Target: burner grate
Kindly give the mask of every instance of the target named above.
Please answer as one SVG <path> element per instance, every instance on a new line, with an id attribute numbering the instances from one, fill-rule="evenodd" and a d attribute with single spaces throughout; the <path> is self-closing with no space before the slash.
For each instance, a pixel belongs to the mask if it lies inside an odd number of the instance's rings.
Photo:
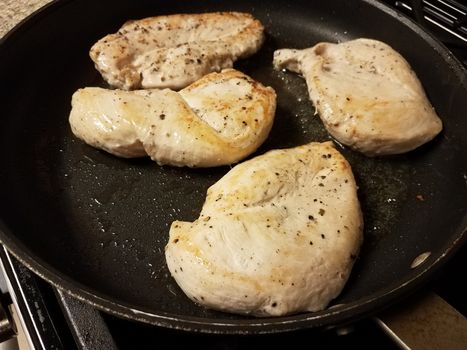
<path id="1" fill-rule="evenodd" d="M 440 31 L 444 34 L 441 39 L 448 42 L 450 44 L 467 45 L 467 6 L 453 0 L 403 0 L 394 2 L 394 6 L 415 18 L 421 24 L 428 27 L 431 27 L 435 30 Z"/>

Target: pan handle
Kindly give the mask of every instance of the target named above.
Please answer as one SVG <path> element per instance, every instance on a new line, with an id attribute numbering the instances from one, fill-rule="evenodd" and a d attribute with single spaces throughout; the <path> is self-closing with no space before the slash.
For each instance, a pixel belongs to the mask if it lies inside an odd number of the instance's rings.
<path id="1" fill-rule="evenodd" d="M 432 292 L 427 292 L 409 299 L 408 303 L 403 303 L 385 311 L 374 318 L 377 324 L 403 349 L 410 349 L 414 350 L 423 349 L 439 349 L 462 350 L 467 349 L 467 319 L 459 312 L 436 294 Z"/>

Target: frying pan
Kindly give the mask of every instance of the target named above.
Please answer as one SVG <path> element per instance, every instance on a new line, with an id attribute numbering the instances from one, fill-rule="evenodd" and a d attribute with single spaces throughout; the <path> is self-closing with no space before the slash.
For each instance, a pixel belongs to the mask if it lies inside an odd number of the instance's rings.
<path id="1" fill-rule="evenodd" d="M 429 279 L 466 240 L 466 195 L 467 93 L 466 74 L 456 59 L 437 41 L 405 17 L 375 1 L 221 1 L 123 1 L 61 0 L 53 3 L 29 18 L 3 39 L 0 48 L 1 113 L 0 152 L 1 167 L 0 199 L 0 239 L 13 254 L 39 275 L 70 294 L 112 314 L 161 326 L 207 332 L 242 333 L 263 333 L 340 324 L 370 315 L 413 292 Z M 344 291 L 325 311 L 274 318 L 255 318 L 228 314 L 205 309 L 189 301 L 171 278 L 165 265 L 164 252 L 170 223 L 175 219 L 192 220 L 198 216 L 207 188 L 227 172 L 230 168 L 193 169 L 158 166 L 147 158 L 128 160 L 118 158 L 87 146 L 72 136 L 68 123 L 71 95 L 76 89 L 86 86 L 106 86 L 88 56 L 89 47 L 99 38 L 118 29 L 126 20 L 164 14 L 234 10 L 253 13 L 266 26 L 267 40 L 259 53 L 234 65 L 266 85 L 272 86 L 279 96 L 275 124 L 267 141 L 252 157 L 269 150 L 329 139 L 308 98 L 304 80 L 295 74 L 272 71 L 272 51 L 285 47 L 306 48 L 320 41 L 338 42 L 363 36 L 378 39 L 389 44 L 408 60 L 419 77 L 444 124 L 444 131 L 431 142 L 407 154 L 381 158 L 368 158 L 346 148 L 340 149 L 351 164 L 359 186 L 359 196 L 365 217 L 365 243 Z M 423 253 L 428 257 L 416 267 L 411 267 L 414 260 Z"/>

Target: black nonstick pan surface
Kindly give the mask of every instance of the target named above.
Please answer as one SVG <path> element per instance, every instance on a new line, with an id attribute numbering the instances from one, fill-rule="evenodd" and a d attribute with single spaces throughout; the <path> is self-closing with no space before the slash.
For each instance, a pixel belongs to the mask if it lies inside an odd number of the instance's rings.
<path id="1" fill-rule="evenodd" d="M 419 288 L 466 241 L 467 169 L 467 95 L 466 72 L 445 48 L 411 21 L 375 1 L 181 1 L 120 1 L 65 0 L 55 2 L 29 18 L 3 39 L 0 45 L 0 120 L 0 241 L 26 265 L 56 286 L 112 314 L 161 326 L 208 332 L 250 333 L 270 332 L 340 324 L 373 314 Z M 413 67 L 444 124 L 444 130 L 433 141 L 407 154 L 381 158 L 368 158 L 345 148 L 340 150 L 351 164 L 359 186 L 359 193 L 365 220 L 365 242 L 346 288 L 326 311 L 275 318 L 253 318 L 207 310 L 189 301 L 171 278 L 165 263 L 164 252 L 170 223 L 174 220 L 194 220 L 198 216 L 207 188 L 227 172 L 230 168 L 197 169 L 162 167 L 146 158 L 130 160 L 121 159 L 90 147 L 73 137 L 68 123 L 71 95 L 78 88 L 88 86 L 106 86 L 87 55 L 91 45 L 104 35 L 116 31 L 126 20 L 173 13 L 207 12 L 230 10 L 250 12 L 265 24 L 267 36 L 265 44 L 255 56 L 236 63 L 235 67 L 277 91 L 278 103 L 275 123 L 267 141 L 252 157 L 271 149 L 291 147 L 310 142 L 330 140 L 308 99 L 305 81 L 296 74 L 272 70 L 272 53 L 276 48 L 306 48 L 320 41 L 340 42 L 361 36 L 382 40 L 401 53 Z M 429 252 L 428 258 L 417 267 L 411 268 L 414 258 Z"/>

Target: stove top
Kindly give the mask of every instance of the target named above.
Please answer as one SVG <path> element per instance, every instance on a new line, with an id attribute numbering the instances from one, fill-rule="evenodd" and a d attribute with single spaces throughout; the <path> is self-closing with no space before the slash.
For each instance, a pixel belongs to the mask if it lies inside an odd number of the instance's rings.
<path id="1" fill-rule="evenodd" d="M 12 291 L 11 296 L 4 296 L 1 301 L 4 306 L 12 303 L 17 307 L 30 346 L 37 349 L 135 349 L 152 349 L 165 344 L 184 346 L 189 341 L 190 347 L 206 349 L 235 349 L 282 348 L 299 344 L 309 344 L 314 347 L 322 348 L 327 347 L 336 348 L 366 345 L 371 348 L 376 347 L 381 350 L 388 349 L 398 349 L 399 345 L 385 332 L 375 319 L 363 319 L 348 325 L 329 329 L 305 330 L 278 334 L 251 336 L 228 336 L 196 334 L 156 327 L 118 318 L 99 311 L 87 304 L 64 294 L 37 276 L 21 264 L 1 246 L 0 259 L 9 283 L 8 289 Z M 467 68 L 467 7 L 458 1 L 448 0 L 414 0 L 394 1 L 386 0 L 384 2 L 417 20 L 444 43 Z M 432 281 L 426 288 L 435 292 L 460 312 L 463 316 L 467 318 L 467 288 L 464 283 L 460 283 L 460 276 L 465 276 L 465 266 L 467 266 L 467 248 L 465 245 L 444 268 L 440 270 Z M 0 334 L 9 327 L 0 319 Z"/>

